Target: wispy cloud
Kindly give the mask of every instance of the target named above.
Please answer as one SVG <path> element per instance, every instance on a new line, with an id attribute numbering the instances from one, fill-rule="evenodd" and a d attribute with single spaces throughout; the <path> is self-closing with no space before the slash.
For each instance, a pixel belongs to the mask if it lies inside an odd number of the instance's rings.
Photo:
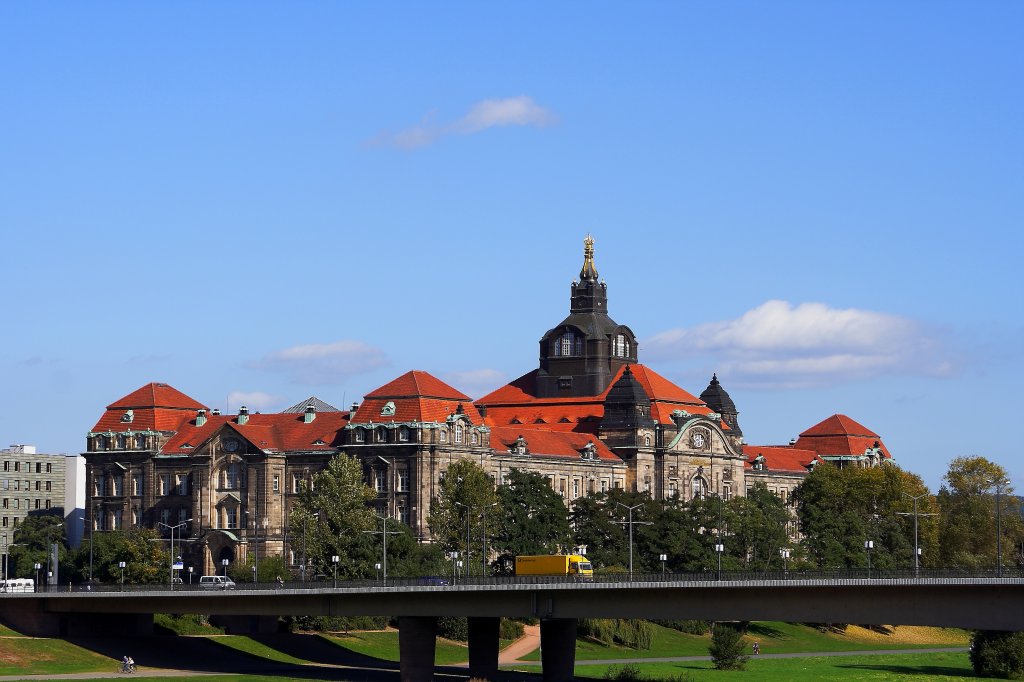
<path id="1" fill-rule="evenodd" d="M 473 398 L 477 398 L 484 395 L 506 383 L 506 374 L 496 369 L 483 368 L 483 369 L 450 372 L 441 376 L 442 380 Z"/>
<path id="2" fill-rule="evenodd" d="M 368 145 L 413 149 L 426 146 L 447 135 L 471 135 L 496 127 L 519 126 L 543 127 L 555 123 L 558 119 L 551 111 L 539 105 L 530 96 L 523 95 L 516 97 L 484 100 L 474 104 L 466 114 L 454 122 L 446 123 L 437 122 L 433 111 L 417 124 L 396 132 L 384 131 L 368 141 Z"/>
<path id="3" fill-rule="evenodd" d="M 294 346 L 269 354 L 260 360 L 251 364 L 256 368 L 285 373 L 293 383 L 307 385 L 340 385 L 352 376 L 368 372 L 388 364 L 388 359 L 382 350 L 359 341 L 344 340 L 325 344 L 311 344 Z"/>
<path id="4" fill-rule="evenodd" d="M 770 300 L 735 319 L 670 330 L 655 335 L 644 346 L 647 356 L 667 361 L 697 354 L 714 358 L 714 366 L 740 383 L 776 387 L 799 387 L 823 385 L 840 381 L 870 378 L 885 373 L 947 375 L 956 370 L 942 339 L 913 320 L 889 314 L 856 309 L 835 309 L 821 303 L 794 304 L 779 300 Z"/>
<path id="5" fill-rule="evenodd" d="M 249 392 L 241 391 L 231 391 L 227 397 L 229 409 L 236 409 L 243 405 L 249 408 L 251 412 L 254 411 L 264 412 L 276 407 L 281 404 L 281 398 L 274 395 L 259 391 L 253 391 Z"/>

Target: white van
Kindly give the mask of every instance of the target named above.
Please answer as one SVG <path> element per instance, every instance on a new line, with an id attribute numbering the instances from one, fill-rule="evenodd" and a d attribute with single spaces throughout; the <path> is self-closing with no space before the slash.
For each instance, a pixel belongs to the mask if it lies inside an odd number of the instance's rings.
<path id="1" fill-rule="evenodd" d="M 9 579 L 4 581 L 0 581 L 0 592 L 6 593 L 21 592 L 35 592 L 34 580 L 29 578 L 30 579 Z"/>
<path id="2" fill-rule="evenodd" d="M 236 585 L 231 579 L 225 576 L 215 575 L 201 576 L 199 586 L 204 589 L 235 589 Z"/>

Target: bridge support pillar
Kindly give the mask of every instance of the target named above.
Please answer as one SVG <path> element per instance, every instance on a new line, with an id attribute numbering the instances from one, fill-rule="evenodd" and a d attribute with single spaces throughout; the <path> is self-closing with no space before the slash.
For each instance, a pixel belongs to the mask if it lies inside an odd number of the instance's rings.
<path id="1" fill-rule="evenodd" d="M 429 682 L 433 681 L 437 627 L 437 617 L 418 617 L 407 616 L 399 618 L 400 682 Z"/>
<path id="2" fill-rule="evenodd" d="M 471 679 L 487 680 L 493 682 L 497 679 L 499 647 L 500 617 L 468 617 L 469 670 Z"/>
<path id="3" fill-rule="evenodd" d="M 572 680 L 574 675 L 575 653 L 577 623 L 576 619 L 541 619 L 540 625 L 542 657 L 543 678 L 544 682 L 568 682 Z"/>

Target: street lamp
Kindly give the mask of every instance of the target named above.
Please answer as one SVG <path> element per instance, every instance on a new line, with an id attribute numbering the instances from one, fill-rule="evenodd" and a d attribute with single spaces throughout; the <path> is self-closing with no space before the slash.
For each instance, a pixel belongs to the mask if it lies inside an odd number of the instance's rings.
<path id="1" fill-rule="evenodd" d="M 39 591 L 40 581 L 40 574 L 41 564 L 38 562 L 34 563 L 34 567 L 36 575 L 36 590 Z"/>
<path id="2" fill-rule="evenodd" d="M 337 569 L 340 558 L 338 555 L 333 555 L 331 560 L 333 565 L 334 574 L 333 579 L 333 584 L 334 588 L 337 588 Z"/>
<path id="3" fill-rule="evenodd" d="M 867 576 L 870 580 L 871 574 L 871 554 L 874 545 L 873 540 L 866 540 L 864 543 L 864 547 L 866 551 L 867 555 Z"/>
<path id="4" fill-rule="evenodd" d="M 387 536 L 390 534 L 400 534 L 400 531 L 388 531 L 385 524 L 390 517 L 374 514 L 374 516 L 382 521 L 382 531 L 363 531 L 363 533 L 376 534 L 381 534 L 383 538 L 383 584 L 387 586 Z"/>
<path id="5" fill-rule="evenodd" d="M 175 562 L 174 544 L 174 533 L 176 529 L 184 527 L 194 519 L 189 518 L 173 526 L 162 522 L 158 522 L 158 526 L 166 528 L 170 530 L 170 574 L 169 581 L 171 590 L 174 590 L 174 573 L 175 567 L 182 568 L 179 557 L 178 562 Z"/>
<path id="6" fill-rule="evenodd" d="M 380 580 L 381 562 L 376 562 L 375 567 L 377 574 L 377 581 L 379 582 Z"/>
<path id="7" fill-rule="evenodd" d="M 918 500 L 928 496 L 928 492 L 918 496 L 913 496 L 906 492 L 903 492 L 903 495 L 913 500 L 914 510 L 912 514 L 914 518 L 914 541 L 915 574 L 915 578 L 919 577 L 919 568 L 921 552 L 918 539 L 918 516 L 936 516 L 936 513 L 918 513 Z M 910 512 L 897 512 L 897 515 L 910 516 Z"/>
<path id="8" fill-rule="evenodd" d="M 719 540 L 715 545 L 715 551 L 717 554 L 718 569 L 717 570 L 717 580 L 720 581 L 721 579 L 722 563 L 722 555 L 724 551 L 724 545 Z"/>
<path id="9" fill-rule="evenodd" d="M 659 555 L 660 562 L 661 560 L 662 565 L 663 581 L 666 573 L 666 568 L 667 554 L 663 553 Z"/>
<path id="10" fill-rule="evenodd" d="M 193 566 L 189 566 L 188 568 L 189 576 L 189 583 L 190 587 L 192 585 L 192 581 L 194 568 Z"/>
<path id="11" fill-rule="evenodd" d="M 452 562 L 453 578 L 453 585 L 457 583 L 457 578 L 456 561 L 459 555 L 458 551 L 453 551 L 448 554 L 448 558 L 450 558 Z"/>
<path id="12" fill-rule="evenodd" d="M 227 558 L 223 558 L 225 559 L 222 559 L 223 573 L 224 577 L 226 577 L 226 574 L 227 568 L 229 564 L 229 560 Z"/>
<path id="13" fill-rule="evenodd" d="M 642 525 L 652 525 L 652 522 L 634 522 L 633 519 L 633 511 L 643 506 L 643 504 L 628 506 L 620 502 L 616 502 L 616 504 L 628 510 L 628 521 L 618 521 L 619 524 L 628 524 L 629 528 L 629 580 L 632 581 L 633 577 L 633 527 L 634 523 Z"/>
<path id="14" fill-rule="evenodd" d="M 121 591 L 123 591 L 124 581 L 124 571 L 127 565 L 125 561 L 120 561 L 118 565 L 119 566 L 121 575 L 120 579 Z"/>
<path id="15" fill-rule="evenodd" d="M 780 552 L 780 556 L 783 560 L 784 564 L 784 576 L 788 576 L 788 560 L 790 557 L 790 549 L 782 548 L 778 551 Z"/>

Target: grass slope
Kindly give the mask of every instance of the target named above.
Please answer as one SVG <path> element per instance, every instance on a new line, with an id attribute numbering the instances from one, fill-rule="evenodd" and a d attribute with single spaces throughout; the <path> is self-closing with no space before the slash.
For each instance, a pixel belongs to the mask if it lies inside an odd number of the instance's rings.
<path id="1" fill-rule="evenodd" d="M 61 639 L 38 638 L 15 636 L 0 638 L 0 676 L 6 676 L 22 674 L 51 674 L 102 671 L 108 670 L 116 672 L 117 662 L 109 658 L 77 646 Z"/>
<path id="2" fill-rule="evenodd" d="M 324 636 L 338 645 L 360 654 L 388 661 L 399 661 L 398 633 L 395 629 L 384 631 L 375 631 L 353 632 L 347 635 L 334 634 Z M 435 665 L 443 665 L 468 661 L 468 649 L 466 645 L 448 641 L 438 638 L 435 653 Z"/>
<path id="3" fill-rule="evenodd" d="M 763 653 L 783 653 L 928 648 L 950 646 L 968 646 L 971 637 L 966 631 L 949 629 L 900 626 L 889 628 L 890 634 L 882 634 L 851 625 L 844 634 L 820 632 L 815 628 L 798 624 L 775 622 L 751 623 L 746 639 L 748 646 L 757 640 Z M 709 636 L 690 635 L 656 625 L 651 649 L 638 650 L 616 645 L 610 646 L 590 640 L 577 640 L 577 661 L 608 659 L 655 658 L 678 656 L 708 656 Z M 522 660 L 540 661 L 540 651 L 525 655 Z"/>

